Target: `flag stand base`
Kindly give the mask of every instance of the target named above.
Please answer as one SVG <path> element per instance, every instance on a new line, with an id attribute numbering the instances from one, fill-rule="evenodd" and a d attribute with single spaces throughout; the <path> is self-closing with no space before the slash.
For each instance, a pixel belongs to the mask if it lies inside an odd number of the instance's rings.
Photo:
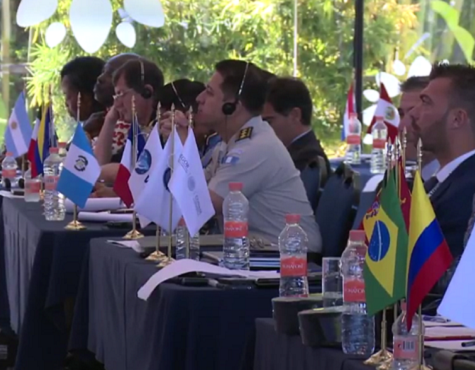
<path id="1" fill-rule="evenodd" d="M 67 230 L 85 230 L 86 228 L 86 226 L 82 224 L 82 223 L 77 220 L 73 220 L 64 228 Z"/>
<path id="2" fill-rule="evenodd" d="M 144 235 L 135 229 L 134 229 L 130 231 L 123 237 L 123 239 L 134 240 L 139 239 L 144 237 Z"/>
<path id="3" fill-rule="evenodd" d="M 392 360 L 393 354 L 386 349 L 383 349 L 374 354 L 363 363 L 366 365 L 370 365 L 374 366 L 383 365 L 388 361 Z"/>
<path id="4" fill-rule="evenodd" d="M 392 357 L 388 359 L 384 361 L 384 362 L 377 366 L 377 370 L 387 370 L 391 369 L 392 364 L 393 360 L 393 358 Z"/>
<path id="5" fill-rule="evenodd" d="M 428 366 L 424 365 L 426 364 L 421 364 L 419 365 L 418 365 L 412 368 L 411 370 L 432 370 L 432 368 Z"/>

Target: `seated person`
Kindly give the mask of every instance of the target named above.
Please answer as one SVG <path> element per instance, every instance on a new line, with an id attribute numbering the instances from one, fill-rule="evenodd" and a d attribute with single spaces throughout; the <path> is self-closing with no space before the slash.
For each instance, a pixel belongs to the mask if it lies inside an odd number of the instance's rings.
<path id="1" fill-rule="evenodd" d="M 269 84 L 263 114 L 263 119 L 269 123 L 288 150 L 297 169 L 301 171 L 317 156 L 321 156 L 325 160 L 328 173 L 330 173 L 330 164 L 324 151 L 312 128 L 311 122 L 313 110 L 313 105 L 309 91 L 305 85 L 301 80 L 294 78 L 273 78 Z"/>

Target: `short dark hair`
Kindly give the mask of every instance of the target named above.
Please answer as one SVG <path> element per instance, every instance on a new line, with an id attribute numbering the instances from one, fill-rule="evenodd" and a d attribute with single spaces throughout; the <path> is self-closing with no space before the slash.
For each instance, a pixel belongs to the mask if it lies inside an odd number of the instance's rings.
<path id="1" fill-rule="evenodd" d="M 94 95 L 94 89 L 98 76 L 102 73 L 105 63 L 102 59 L 96 57 L 86 56 L 78 57 L 65 64 L 60 72 L 61 80 L 67 76 L 72 87 L 82 94 Z"/>
<path id="2" fill-rule="evenodd" d="M 156 64 L 146 59 L 139 58 L 137 59 L 133 59 L 128 61 L 116 70 L 113 75 L 113 84 L 115 85 L 119 79 L 123 76 L 127 86 L 138 93 L 142 93 L 144 85 L 150 85 L 153 89 L 153 98 L 155 102 L 158 102 L 164 82 L 164 77 L 162 72 Z M 143 69 L 143 76 L 142 73 L 142 67 Z"/>
<path id="3" fill-rule="evenodd" d="M 215 65 L 215 69 L 223 78 L 221 88 L 226 96 L 235 96 L 250 113 L 259 115 L 262 111 L 265 100 L 266 88 L 266 83 L 261 69 L 252 63 L 240 60 L 224 60 L 219 62 Z M 243 82 L 243 87 L 241 93 L 238 98 L 239 89 Z M 247 72 L 245 73 L 247 67 Z"/>
<path id="4" fill-rule="evenodd" d="M 313 109 L 313 105 L 310 93 L 303 81 L 297 78 L 289 77 L 281 77 L 279 78 L 275 78 L 270 82 L 266 98 L 266 102 L 272 105 L 273 109 L 278 113 L 284 115 L 289 114 L 292 109 L 299 108 L 301 112 L 301 123 L 307 126 L 311 126 L 311 121 Z"/>
<path id="5" fill-rule="evenodd" d="M 406 93 L 408 92 L 419 91 L 425 88 L 426 88 L 429 83 L 429 76 L 413 76 L 411 77 L 410 77 L 402 83 L 401 84 L 400 88 L 401 92 Z"/>
<path id="6" fill-rule="evenodd" d="M 269 71 L 262 69 L 261 71 L 263 78 L 266 82 L 269 82 L 278 77 L 277 76 L 277 75 Z"/>
<path id="7" fill-rule="evenodd" d="M 167 110 L 171 109 L 173 103 L 176 109 L 184 112 L 189 111 L 190 105 L 195 113 L 198 105 L 196 99 L 201 92 L 205 90 L 205 86 L 202 82 L 194 81 L 187 79 L 179 79 L 167 84 L 161 89 L 160 100 L 161 107 Z"/>
<path id="8" fill-rule="evenodd" d="M 433 65 L 429 78 L 431 81 L 440 78 L 445 78 L 451 80 L 451 89 L 449 96 L 450 105 L 457 105 L 464 108 L 467 112 L 471 121 L 473 127 L 475 127 L 475 67 L 467 64 L 459 64 L 437 63 Z"/>

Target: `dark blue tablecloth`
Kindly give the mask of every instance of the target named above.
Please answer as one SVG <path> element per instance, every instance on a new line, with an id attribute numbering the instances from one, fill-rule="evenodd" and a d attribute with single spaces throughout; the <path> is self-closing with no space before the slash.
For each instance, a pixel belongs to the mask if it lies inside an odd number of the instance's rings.
<path id="1" fill-rule="evenodd" d="M 74 352 L 88 348 L 107 369 L 120 370 L 168 370 L 239 369 L 247 336 L 253 330 L 255 317 L 272 317 L 271 299 L 278 295 L 277 289 L 224 290 L 207 287 L 190 287 L 166 283 L 158 287 L 146 302 L 137 298 L 137 291 L 157 270 L 154 264 L 140 258 L 134 251 L 108 244 L 105 239 L 92 240 L 88 264 L 84 265 L 71 336 L 70 349 Z"/>
<path id="2" fill-rule="evenodd" d="M 362 189 L 366 183 L 370 178 L 374 176 L 375 175 L 370 172 L 370 163 L 369 158 L 370 157 L 366 156 L 361 159 L 361 164 L 357 165 L 351 165 L 350 167 L 356 172 L 360 175 L 360 185 Z M 334 158 L 330 160 L 330 163 L 331 167 L 334 171 L 344 160 L 344 158 Z"/>
<path id="3" fill-rule="evenodd" d="M 19 329 L 20 340 L 15 370 L 53 370 L 60 369 L 67 353 L 68 331 L 65 304 L 76 297 L 83 260 L 91 238 L 102 236 L 117 236 L 125 234 L 127 230 L 109 229 L 100 224 L 85 223 L 87 230 L 77 231 L 70 231 L 63 229 L 71 219 L 71 215 L 67 215 L 65 221 L 55 222 L 46 221 L 42 213 L 42 206 L 38 203 L 27 203 L 22 199 L 11 199 L 5 198 L 2 205 L 5 242 L 5 261 L 12 327 Z"/>

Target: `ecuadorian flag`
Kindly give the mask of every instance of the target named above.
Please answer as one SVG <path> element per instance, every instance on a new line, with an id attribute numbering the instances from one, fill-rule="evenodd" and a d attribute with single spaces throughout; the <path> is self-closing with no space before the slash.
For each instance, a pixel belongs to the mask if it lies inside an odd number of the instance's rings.
<path id="1" fill-rule="evenodd" d="M 380 194 L 380 200 L 378 205 L 373 205 L 372 220 L 366 220 L 373 223 L 373 230 L 368 245 L 368 249 L 365 260 L 364 277 L 366 299 L 368 314 L 373 315 L 401 299 L 405 296 L 406 288 L 407 238 L 407 233 L 401 209 L 395 178 L 395 171 L 391 171 L 388 179 Z"/>
<path id="2" fill-rule="evenodd" d="M 414 177 L 414 181 L 410 213 L 409 246 L 407 261 L 407 324 L 409 329 L 412 324 L 412 319 L 419 306 L 436 283 L 442 276 L 450 266 L 452 261 L 452 256 L 435 216 L 431 203 L 425 191 L 419 171 L 417 171 Z"/>

